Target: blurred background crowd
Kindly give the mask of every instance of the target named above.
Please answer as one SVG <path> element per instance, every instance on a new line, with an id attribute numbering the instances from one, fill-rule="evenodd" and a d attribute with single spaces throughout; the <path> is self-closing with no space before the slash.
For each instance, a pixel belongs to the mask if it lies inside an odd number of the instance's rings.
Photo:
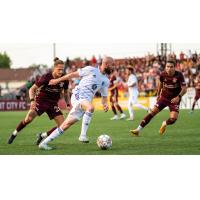
<path id="1" fill-rule="evenodd" d="M 173 59 L 176 63 L 176 69 L 183 72 L 186 82 L 188 87 L 194 87 L 194 80 L 196 76 L 200 73 L 200 55 L 195 52 L 189 55 L 185 55 L 182 51 L 179 55 L 172 53 L 165 56 L 149 54 L 143 57 L 132 57 L 119 59 L 115 59 L 115 68 L 118 72 L 118 74 L 122 84 L 119 84 L 119 89 L 125 92 L 126 94 L 126 90 L 123 86 L 127 79 L 126 68 L 131 67 L 135 68 L 135 73 L 138 79 L 138 88 L 140 92 L 140 96 L 155 96 L 160 73 L 163 71 L 167 59 Z M 45 66 L 39 66 L 28 70 L 30 70 L 28 79 L 26 83 L 14 89 L 9 87 L 5 88 L 0 87 L 0 94 L 1 98 L 6 99 L 19 99 L 23 100 L 27 99 L 28 94 L 28 90 L 40 76 L 52 69 Z M 79 59 L 70 60 L 68 57 L 65 62 L 65 73 L 69 73 L 75 71 L 79 68 L 89 65 L 95 66 L 101 63 L 102 58 L 100 57 L 96 58 L 94 55 L 90 60 L 77 58 Z M 73 79 L 75 80 L 70 81 L 70 89 L 72 90 L 78 82 L 79 80 Z M 26 72 L 18 72 L 19 76 L 24 74 Z M 4 92 L 1 91 L 4 89 Z"/>

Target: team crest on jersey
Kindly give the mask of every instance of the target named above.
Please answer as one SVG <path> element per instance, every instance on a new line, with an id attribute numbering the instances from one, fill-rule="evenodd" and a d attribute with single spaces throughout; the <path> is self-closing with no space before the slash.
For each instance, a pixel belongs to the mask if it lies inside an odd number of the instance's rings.
<path id="1" fill-rule="evenodd" d="M 64 83 L 65 82 L 62 82 L 58 85 L 61 87 L 63 87 Z"/>
<path id="2" fill-rule="evenodd" d="M 177 82 L 177 78 L 173 78 L 172 82 L 175 83 Z"/>

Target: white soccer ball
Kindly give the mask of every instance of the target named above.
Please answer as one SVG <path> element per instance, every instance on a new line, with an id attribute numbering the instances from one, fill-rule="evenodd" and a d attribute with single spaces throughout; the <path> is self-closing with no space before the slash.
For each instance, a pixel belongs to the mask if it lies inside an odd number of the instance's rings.
<path id="1" fill-rule="evenodd" d="M 105 134 L 104 135 L 100 135 L 97 140 L 97 144 L 100 149 L 105 150 L 110 149 L 112 146 L 112 141 L 111 137 Z"/>

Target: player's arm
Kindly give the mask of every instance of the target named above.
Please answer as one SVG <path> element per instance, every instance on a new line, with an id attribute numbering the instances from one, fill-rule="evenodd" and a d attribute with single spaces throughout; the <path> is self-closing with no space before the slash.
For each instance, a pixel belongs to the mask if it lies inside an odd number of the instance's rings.
<path id="1" fill-rule="evenodd" d="M 109 109 L 108 104 L 108 100 L 107 96 L 102 96 L 102 103 L 104 111 L 107 112 Z"/>
<path id="2" fill-rule="evenodd" d="M 136 86 L 136 82 L 131 82 L 133 83 L 128 84 L 128 87 L 132 87 Z"/>
<path id="3" fill-rule="evenodd" d="M 65 89 L 64 92 L 64 97 L 67 107 L 68 111 L 70 108 L 70 93 L 68 89 Z"/>
<path id="4" fill-rule="evenodd" d="M 161 92 L 163 87 L 163 83 L 159 81 L 158 83 L 157 94 L 157 99 L 161 98 L 160 97 Z"/>
<path id="5" fill-rule="evenodd" d="M 35 83 L 29 90 L 29 97 L 31 102 L 30 109 L 34 110 L 35 108 L 35 95 L 38 88 L 38 87 Z"/>
<path id="6" fill-rule="evenodd" d="M 111 87 L 108 89 L 111 91 L 118 87 L 118 83 L 115 84 Z"/>
<path id="7" fill-rule="evenodd" d="M 56 79 L 53 79 L 49 81 L 49 85 L 55 85 L 61 82 L 72 79 L 73 78 L 79 78 L 80 76 L 78 71 L 74 72 L 68 74 Z"/>

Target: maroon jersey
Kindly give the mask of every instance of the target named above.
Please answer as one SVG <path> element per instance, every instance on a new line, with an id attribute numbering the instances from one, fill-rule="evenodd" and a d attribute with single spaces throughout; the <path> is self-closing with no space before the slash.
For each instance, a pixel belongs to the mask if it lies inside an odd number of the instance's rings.
<path id="1" fill-rule="evenodd" d="M 112 88 L 117 82 L 117 80 L 116 75 L 115 77 L 114 75 L 110 77 L 110 84 L 109 88 Z M 117 87 L 115 88 L 111 90 L 110 89 L 111 95 L 112 96 L 118 96 L 118 88 Z"/>
<path id="2" fill-rule="evenodd" d="M 36 102 L 49 103 L 57 103 L 60 98 L 60 95 L 63 89 L 68 89 L 68 81 L 61 82 L 56 85 L 48 85 L 50 80 L 53 79 L 52 72 L 50 72 L 45 74 L 40 78 L 35 83 L 39 88 L 36 95 Z"/>
<path id="3" fill-rule="evenodd" d="M 181 86 L 185 86 L 186 84 L 182 73 L 178 71 L 175 71 L 175 74 L 173 76 L 169 76 L 166 71 L 165 71 L 161 73 L 160 77 L 160 81 L 163 85 L 163 87 L 161 93 L 161 97 L 165 98 L 166 99 L 170 100 L 177 96 L 178 96 L 181 91 Z"/>

